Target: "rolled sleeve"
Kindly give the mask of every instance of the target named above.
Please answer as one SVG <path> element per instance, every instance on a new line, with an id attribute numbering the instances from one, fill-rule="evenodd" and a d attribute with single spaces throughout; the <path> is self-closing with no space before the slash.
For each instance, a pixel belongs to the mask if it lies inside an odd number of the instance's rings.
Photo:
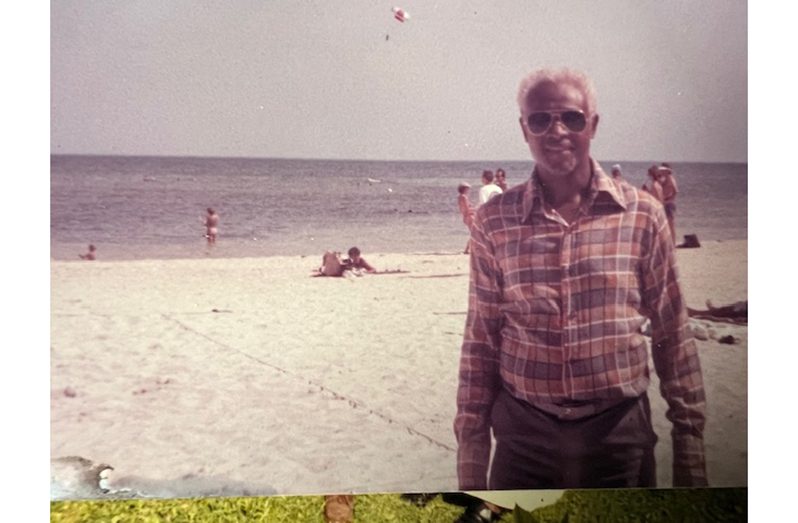
<path id="1" fill-rule="evenodd" d="M 487 489 L 487 474 L 491 450 L 490 427 L 490 412 L 500 385 L 498 352 L 501 321 L 499 305 L 501 298 L 501 272 L 496 262 L 491 244 L 485 231 L 482 213 L 478 213 L 472 232 L 470 281 L 468 310 L 461 354 L 457 400 L 457 414 L 453 425 L 458 444 L 457 458 L 459 489 L 478 490 Z"/>
<path id="2" fill-rule="evenodd" d="M 701 368 L 696 344 L 687 328 L 689 319 L 684 301 L 679 287 L 674 248 L 665 216 L 660 207 L 654 215 L 654 226 L 647 262 L 644 266 L 643 280 L 644 284 L 643 296 L 649 310 L 652 328 L 652 353 L 655 369 L 660 379 L 660 391 L 669 406 L 665 416 L 672 422 L 673 460 L 673 483 L 674 487 L 707 486 L 707 480 L 703 437 L 706 404 Z"/>

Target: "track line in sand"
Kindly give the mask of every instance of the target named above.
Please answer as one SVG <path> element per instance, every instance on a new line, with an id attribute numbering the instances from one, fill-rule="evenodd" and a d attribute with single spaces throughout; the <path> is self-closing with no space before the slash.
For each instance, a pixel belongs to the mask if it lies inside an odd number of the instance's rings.
<path id="1" fill-rule="evenodd" d="M 467 273 L 451 273 L 449 274 L 432 274 L 428 275 L 408 276 L 404 276 L 404 278 L 415 279 L 425 279 L 444 278 L 461 277 L 470 275 Z"/>
<path id="2" fill-rule="evenodd" d="M 385 414 L 370 408 L 362 402 L 335 391 L 323 384 L 317 382 L 302 375 L 280 367 L 237 348 L 217 340 L 164 313 L 160 313 L 162 317 L 175 323 L 182 328 L 213 343 L 218 346 L 238 353 L 260 364 L 268 367 L 292 378 L 297 379 L 318 388 L 321 392 L 331 394 L 334 399 L 345 400 L 353 408 L 360 408 L 390 424 L 403 428 L 411 435 L 418 436 L 439 447 L 452 452 L 457 452 L 454 448 L 408 425 L 396 420 Z"/>

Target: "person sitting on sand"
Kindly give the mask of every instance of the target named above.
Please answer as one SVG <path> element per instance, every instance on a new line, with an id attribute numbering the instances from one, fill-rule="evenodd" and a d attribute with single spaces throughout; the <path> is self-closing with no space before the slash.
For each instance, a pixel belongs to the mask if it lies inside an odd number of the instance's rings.
<path id="1" fill-rule="evenodd" d="M 349 258 L 344 260 L 343 261 L 344 271 L 351 271 L 356 275 L 361 275 L 363 271 L 370 273 L 375 273 L 376 269 L 369 264 L 365 259 L 361 257 L 361 253 L 358 247 L 351 247 L 348 251 Z"/>
<path id="2" fill-rule="evenodd" d="M 96 259 L 96 254 L 95 256 L 96 248 L 92 243 L 88 247 L 88 252 L 85 254 L 81 254 L 78 256 L 82 259 L 91 261 Z"/>
<path id="3" fill-rule="evenodd" d="M 351 247 L 348 252 L 349 258 L 341 260 L 340 256 L 340 252 L 330 251 L 326 251 L 323 256 L 322 265 L 316 272 L 316 276 L 329 276 L 338 277 L 348 275 L 361 276 L 364 271 L 370 273 L 377 273 L 376 269 L 369 264 L 366 260 L 362 258 L 360 250 L 356 247 Z M 396 271 L 387 271 L 390 272 L 398 272 Z"/>
<path id="4" fill-rule="evenodd" d="M 326 251 L 323 256 L 321 266 L 317 271 L 318 275 L 323 276 L 339 277 L 343 275 L 345 268 L 340 256 L 340 252 L 334 251 Z"/>

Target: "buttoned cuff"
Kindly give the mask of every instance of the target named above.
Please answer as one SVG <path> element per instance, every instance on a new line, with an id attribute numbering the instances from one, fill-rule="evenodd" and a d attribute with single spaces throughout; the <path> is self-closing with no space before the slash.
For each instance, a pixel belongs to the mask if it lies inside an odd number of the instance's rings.
<path id="1" fill-rule="evenodd" d="M 703 439 L 695 436 L 674 436 L 673 443 L 673 487 L 704 487 L 708 486 Z"/>

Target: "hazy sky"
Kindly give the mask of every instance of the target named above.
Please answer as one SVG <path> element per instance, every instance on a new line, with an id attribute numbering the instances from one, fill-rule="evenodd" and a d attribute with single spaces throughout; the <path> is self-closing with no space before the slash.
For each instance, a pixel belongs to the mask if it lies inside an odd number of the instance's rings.
<path id="1" fill-rule="evenodd" d="M 67 153 L 421 160 L 528 160 L 530 156 L 519 129 L 516 91 L 522 75 L 540 66 L 565 65 L 584 70 L 595 81 L 601 118 L 592 154 L 602 160 L 747 161 L 747 6 L 744 0 L 595 0 L 409 1 L 349 0 L 344 2 L 300 0 L 198 1 L 58 0 L 51 3 L 51 153 Z M 391 9 L 396 4 L 406 9 L 412 18 L 403 24 L 394 20 Z"/>

